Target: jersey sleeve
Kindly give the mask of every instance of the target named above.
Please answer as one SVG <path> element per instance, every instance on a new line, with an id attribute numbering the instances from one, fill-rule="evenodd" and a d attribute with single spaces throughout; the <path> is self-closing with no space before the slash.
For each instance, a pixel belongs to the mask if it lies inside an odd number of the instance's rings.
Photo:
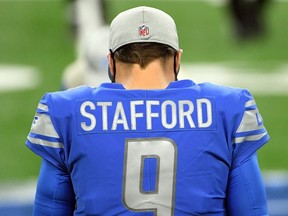
<path id="1" fill-rule="evenodd" d="M 45 94 L 42 98 L 37 106 L 36 113 L 33 120 L 30 132 L 27 137 L 26 144 L 33 152 L 40 156 L 54 165 L 60 168 L 64 169 L 65 167 L 64 146 L 62 140 L 60 136 L 61 133 L 56 128 L 55 122 L 53 118 L 53 104 L 51 100 L 50 94 Z"/>
<path id="2" fill-rule="evenodd" d="M 75 195 L 73 189 L 71 180 L 70 175 L 60 169 L 49 162 L 43 158 L 42 162 L 39 176 L 34 204 L 33 209 L 33 215 L 37 216 L 38 215 L 44 216 L 48 215 L 61 216 L 67 216 L 72 215 L 75 208 Z"/>
<path id="3" fill-rule="evenodd" d="M 265 188 L 258 163 L 257 156 L 255 152 L 254 154 L 249 157 L 239 166 L 234 169 L 230 172 L 229 180 L 229 184 L 227 190 L 227 208 L 229 215 L 238 216 L 250 216 L 255 215 L 264 216 L 268 216 L 267 204 L 267 200 Z"/>
<path id="4" fill-rule="evenodd" d="M 266 129 L 264 125 L 263 119 L 258 109 L 255 101 L 251 93 L 247 90 L 243 90 L 242 93 L 239 106 L 239 112 L 237 121 L 236 126 L 233 133 L 233 167 L 238 166 L 250 156 L 254 153 L 266 143 L 268 142 L 270 138 Z"/>

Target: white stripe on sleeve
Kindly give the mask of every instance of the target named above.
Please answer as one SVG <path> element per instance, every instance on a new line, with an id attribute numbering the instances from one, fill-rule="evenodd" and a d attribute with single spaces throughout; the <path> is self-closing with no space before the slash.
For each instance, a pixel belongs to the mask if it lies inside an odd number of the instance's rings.
<path id="1" fill-rule="evenodd" d="M 26 138 L 33 144 L 44 146 L 46 146 L 54 148 L 64 148 L 63 144 L 59 142 L 53 142 L 41 139 L 35 138 L 33 138 L 29 136 Z"/>
<path id="2" fill-rule="evenodd" d="M 248 141 L 257 141 L 259 140 L 267 134 L 267 132 L 264 133 L 255 135 L 247 136 L 240 137 L 234 138 L 233 143 L 236 144 L 243 143 L 241 142 Z"/>

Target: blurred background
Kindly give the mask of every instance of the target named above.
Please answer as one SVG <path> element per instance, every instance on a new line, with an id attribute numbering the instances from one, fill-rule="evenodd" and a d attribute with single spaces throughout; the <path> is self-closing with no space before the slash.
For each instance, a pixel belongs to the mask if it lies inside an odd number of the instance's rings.
<path id="1" fill-rule="evenodd" d="M 181 47 L 184 51 L 180 78 L 190 78 L 198 82 L 209 81 L 232 86 L 249 88 L 255 98 L 271 138 L 270 142 L 258 152 L 260 166 L 264 174 L 269 201 L 270 216 L 288 215 L 288 142 L 286 138 L 288 119 L 288 1 L 282 0 L 225 0 L 102 0 L 0 0 L 0 163 L 0 215 L 18 215 L 23 216 L 30 215 L 37 177 L 40 165 L 40 158 L 33 154 L 25 145 L 26 136 L 29 132 L 36 107 L 42 95 L 46 92 L 61 90 L 76 86 L 80 84 L 98 85 L 100 81 L 108 81 L 105 61 L 107 38 L 107 27 L 115 15 L 121 11 L 136 6 L 145 5 L 159 8 L 172 15 L 178 27 Z"/>

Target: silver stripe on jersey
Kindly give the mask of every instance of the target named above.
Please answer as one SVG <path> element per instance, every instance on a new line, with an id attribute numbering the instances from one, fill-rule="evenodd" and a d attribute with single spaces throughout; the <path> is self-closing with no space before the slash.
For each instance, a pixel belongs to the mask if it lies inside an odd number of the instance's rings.
<path id="1" fill-rule="evenodd" d="M 238 128 L 236 132 L 237 133 L 253 131 L 261 129 L 264 127 L 263 123 L 262 118 L 257 109 L 253 110 L 249 110 L 245 111 L 244 115 Z"/>
<path id="2" fill-rule="evenodd" d="M 45 114 L 41 114 L 37 113 L 35 116 L 34 121 L 33 125 L 32 123 L 31 132 L 32 132 L 36 134 L 42 135 L 54 138 L 59 138 L 59 136 L 56 131 L 51 120 L 50 116 Z"/>
<path id="3" fill-rule="evenodd" d="M 54 148 L 64 148 L 63 144 L 59 142 L 52 142 L 41 139 L 35 138 L 33 138 L 29 136 L 26 138 L 33 144 L 37 145 L 46 146 Z"/>
<path id="4" fill-rule="evenodd" d="M 44 104 L 39 103 L 37 108 L 43 110 L 43 111 L 47 111 L 48 113 L 49 109 L 48 106 Z"/>
<path id="5" fill-rule="evenodd" d="M 267 134 L 267 132 L 264 133 L 255 135 L 240 137 L 235 138 L 233 141 L 234 144 L 238 144 L 243 142 L 246 141 L 257 141 L 259 140 Z"/>
<path id="6" fill-rule="evenodd" d="M 253 131 L 263 129 L 264 127 L 262 118 L 257 108 L 249 110 L 247 110 L 245 111 L 240 124 L 236 132 L 237 133 Z M 256 104 L 255 100 L 250 100 L 245 103 L 245 107 L 247 108 L 248 107 L 255 106 Z"/>
<path id="7" fill-rule="evenodd" d="M 255 100 L 251 100 L 249 102 L 248 100 L 245 104 L 245 107 L 250 107 L 251 106 L 256 105 L 256 104 Z"/>

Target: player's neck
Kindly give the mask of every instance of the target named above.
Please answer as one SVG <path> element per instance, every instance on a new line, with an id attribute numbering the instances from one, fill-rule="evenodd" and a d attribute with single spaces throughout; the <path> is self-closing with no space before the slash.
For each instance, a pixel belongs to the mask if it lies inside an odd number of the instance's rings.
<path id="1" fill-rule="evenodd" d="M 157 61 L 150 63 L 145 69 L 141 69 L 139 65 L 134 65 L 128 69 L 130 70 L 128 71 L 127 72 L 127 67 L 122 67 L 118 68 L 119 70 L 119 74 L 117 70 L 116 80 L 117 82 L 122 84 L 126 89 L 164 89 L 168 86 L 170 82 L 174 81 L 174 79 L 173 66 L 169 67 L 164 67 Z M 170 69 L 172 71 L 166 71 Z"/>

